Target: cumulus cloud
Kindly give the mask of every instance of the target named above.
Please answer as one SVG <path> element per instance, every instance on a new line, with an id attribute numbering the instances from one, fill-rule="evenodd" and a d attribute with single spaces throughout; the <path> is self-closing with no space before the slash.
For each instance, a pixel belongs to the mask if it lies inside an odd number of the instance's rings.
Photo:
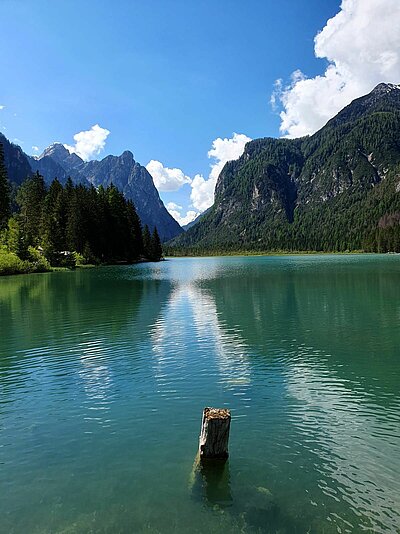
<path id="1" fill-rule="evenodd" d="M 208 158 L 213 160 L 210 166 L 210 172 L 207 178 L 200 174 L 196 174 L 193 179 L 188 176 L 179 168 L 172 168 L 165 167 L 160 161 L 152 160 L 145 166 L 152 176 L 156 187 L 160 191 L 167 192 L 176 191 L 186 184 L 190 184 L 191 188 L 190 199 L 191 203 L 190 207 L 195 209 L 187 211 L 185 215 L 182 214 L 182 207 L 172 202 L 167 205 L 167 209 L 176 220 L 182 225 L 189 223 L 214 203 L 214 192 L 217 180 L 220 173 L 226 162 L 238 159 L 243 153 L 246 143 L 252 139 L 244 134 L 233 133 L 232 138 L 218 138 L 213 141 L 211 148 L 208 152 Z"/>
<path id="2" fill-rule="evenodd" d="M 201 212 L 205 211 L 209 207 L 213 204 L 214 200 L 214 194 L 216 182 L 216 179 L 212 178 L 205 179 L 201 174 L 197 174 L 194 178 L 191 185 L 192 189 L 190 197 L 192 204 L 195 208 Z"/>
<path id="3" fill-rule="evenodd" d="M 75 153 L 84 160 L 87 161 L 100 153 L 104 149 L 105 143 L 110 131 L 96 124 L 89 130 L 80 132 L 74 135 L 73 138 L 75 142 L 75 145 L 64 145 L 69 151 L 71 153 Z"/>
<path id="4" fill-rule="evenodd" d="M 246 143 L 252 139 L 244 134 L 233 133 L 232 138 L 218 138 L 213 141 L 212 147 L 208 152 L 208 157 L 215 161 L 211 165 L 211 170 L 208 179 L 199 174 L 195 176 L 191 184 L 192 189 L 190 198 L 193 206 L 201 212 L 204 211 L 214 203 L 214 192 L 218 176 L 225 164 L 229 161 L 238 159 L 243 153 Z"/>
<path id="5" fill-rule="evenodd" d="M 39 147 L 34 145 L 33 147 L 32 145 L 32 151 L 36 153 L 40 152 L 39 151 Z"/>
<path id="6" fill-rule="evenodd" d="M 176 191 L 186 183 L 191 184 L 191 179 L 183 173 L 182 169 L 165 167 L 162 163 L 156 160 L 151 160 L 146 166 L 146 168 L 152 177 L 157 190 L 167 192 Z"/>
<path id="7" fill-rule="evenodd" d="M 2 110 L 6 107 L 4 105 L 0 105 L 0 110 Z"/>
<path id="8" fill-rule="evenodd" d="M 217 179 L 222 169 L 227 162 L 238 159 L 242 155 L 247 142 L 251 141 L 251 138 L 243 134 L 233 133 L 233 138 L 218 138 L 213 141 L 212 146 L 208 153 L 208 157 L 215 160 L 211 167 L 210 178 Z"/>
<path id="9" fill-rule="evenodd" d="M 188 210 L 185 215 L 182 215 L 181 212 L 183 208 L 175 203 L 173 202 L 166 203 L 166 207 L 169 212 L 180 225 L 183 226 L 191 222 L 199 216 L 199 212 L 192 210 Z"/>
<path id="10" fill-rule="evenodd" d="M 400 83 L 400 2 L 396 0 L 342 0 L 340 11 L 333 18 L 329 19 L 320 33 L 314 39 L 315 57 L 329 61 L 324 74 L 309 79 L 299 70 L 294 73 L 288 86 L 283 86 L 281 80 L 277 81 L 271 99 L 272 107 L 280 102 L 283 108 L 280 114 L 281 120 L 280 132 L 288 137 L 297 137 L 313 133 L 323 126 L 329 119 L 354 99 L 369 92 L 380 82 Z"/>
<path id="11" fill-rule="evenodd" d="M 166 204 L 166 208 L 170 211 L 171 210 L 181 210 L 183 209 L 182 206 L 179 205 L 173 202 L 170 202 Z"/>

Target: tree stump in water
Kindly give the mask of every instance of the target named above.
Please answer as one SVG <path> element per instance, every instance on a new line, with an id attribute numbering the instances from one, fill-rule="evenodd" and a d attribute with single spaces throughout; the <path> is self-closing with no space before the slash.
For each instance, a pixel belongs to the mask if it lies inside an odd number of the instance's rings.
<path id="1" fill-rule="evenodd" d="M 227 409 L 212 408 L 206 407 L 203 412 L 201 431 L 199 442 L 199 451 L 200 459 L 227 459 L 229 454 L 228 451 L 228 446 L 231 416 L 230 411 Z"/>

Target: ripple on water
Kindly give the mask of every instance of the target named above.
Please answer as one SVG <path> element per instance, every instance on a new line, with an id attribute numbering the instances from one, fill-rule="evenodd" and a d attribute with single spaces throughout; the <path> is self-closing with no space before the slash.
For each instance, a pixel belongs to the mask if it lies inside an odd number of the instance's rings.
<path id="1" fill-rule="evenodd" d="M 399 271 L 394 260 L 383 257 L 323 257 L 175 259 L 155 266 L 114 267 L 0 281 L 0 460 L 2 475 L 0 479 L 2 528 L 11 532 L 160 531 L 189 532 L 397 532 L 400 524 L 400 401 L 398 389 L 400 336 L 398 327 Z M 208 474 L 192 472 L 201 414 L 204 405 L 228 406 L 232 411 L 231 452 L 229 463 L 218 482 Z"/>

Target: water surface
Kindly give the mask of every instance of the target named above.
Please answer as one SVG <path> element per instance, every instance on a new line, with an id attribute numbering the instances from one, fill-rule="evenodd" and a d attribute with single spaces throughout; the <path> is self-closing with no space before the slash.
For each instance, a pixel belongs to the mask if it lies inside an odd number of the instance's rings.
<path id="1" fill-rule="evenodd" d="M 258 532 L 287 533 L 400 532 L 400 260 L 398 256 L 323 256 L 300 256 L 175 259 L 160 263 L 0 278 L 0 533 Z M 230 407 L 233 416 L 228 464 L 197 469 L 194 463 L 203 406 Z"/>

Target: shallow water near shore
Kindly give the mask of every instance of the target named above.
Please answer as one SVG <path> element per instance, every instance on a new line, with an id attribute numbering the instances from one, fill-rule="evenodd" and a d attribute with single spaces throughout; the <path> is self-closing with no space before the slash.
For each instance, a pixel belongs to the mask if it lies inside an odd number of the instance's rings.
<path id="1" fill-rule="evenodd" d="M 178 258 L 157 263 L 0 278 L 0 533 L 263 532 L 273 533 L 400 532 L 400 257 L 385 255 Z M 195 462 L 202 410 L 205 406 L 229 407 L 233 413 L 228 463 L 197 468 Z"/>

